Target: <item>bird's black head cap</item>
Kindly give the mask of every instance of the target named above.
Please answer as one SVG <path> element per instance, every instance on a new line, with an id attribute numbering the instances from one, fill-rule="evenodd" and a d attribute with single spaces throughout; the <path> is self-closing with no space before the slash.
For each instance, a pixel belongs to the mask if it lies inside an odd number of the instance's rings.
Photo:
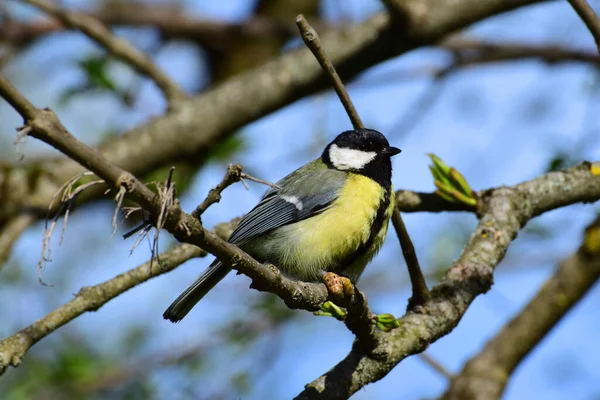
<path id="1" fill-rule="evenodd" d="M 391 188 L 391 157 L 401 152 L 400 149 L 390 146 L 388 141 L 384 135 L 375 130 L 362 128 L 354 130 L 346 131 L 340 134 L 326 147 L 322 155 L 322 160 L 328 167 L 361 174 L 373 179 L 387 189 Z"/>

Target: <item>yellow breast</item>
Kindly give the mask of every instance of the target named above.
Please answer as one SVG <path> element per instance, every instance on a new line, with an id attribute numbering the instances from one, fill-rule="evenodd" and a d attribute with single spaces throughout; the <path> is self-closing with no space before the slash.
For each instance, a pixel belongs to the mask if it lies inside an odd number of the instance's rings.
<path id="1" fill-rule="evenodd" d="M 379 184 L 364 176 L 356 174 L 350 174 L 346 183 L 340 192 L 339 196 L 330 208 L 318 215 L 289 226 L 293 229 L 295 239 L 285 260 L 291 269 L 302 268 L 306 272 L 325 268 L 357 250 L 362 245 L 367 242 L 371 233 L 371 226 L 384 195 L 384 191 Z M 301 275 L 300 270 L 297 275 Z"/>

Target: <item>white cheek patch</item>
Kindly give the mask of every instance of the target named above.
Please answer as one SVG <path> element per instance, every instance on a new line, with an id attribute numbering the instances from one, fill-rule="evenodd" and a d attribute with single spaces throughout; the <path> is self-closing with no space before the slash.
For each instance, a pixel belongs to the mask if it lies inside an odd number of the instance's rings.
<path id="1" fill-rule="evenodd" d="M 376 157 L 376 152 L 367 152 L 355 149 L 341 148 L 334 144 L 330 148 L 329 153 L 329 157 L 334 167 L 340 170 L 346 170 L 353 169 L 357 170 L 361 169 Z"/>
<path id="2" fill-rule="evenodd" d="M 282 195 L 281 198 L 286 201 L 295 205 L 295 206 L 298 210 L 302 210 L 303 208 L 303 204 L 301 200 L 297 197 L 296 196 L 292 196 Z"/>

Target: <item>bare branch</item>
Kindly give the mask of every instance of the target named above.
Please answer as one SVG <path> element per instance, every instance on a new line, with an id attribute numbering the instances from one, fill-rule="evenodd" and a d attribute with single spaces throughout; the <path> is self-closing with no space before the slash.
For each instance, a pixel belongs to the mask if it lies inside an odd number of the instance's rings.
<path id="1" fill-rule="evenodd" d="M 135 286 L 150 279 L 170 271 L 192 258 L 205 256 L 207 253 L 195 246 L 184 244 L 161 254 L 161 268 L 152 268 L 152 260 L 100 284 L 94 286 L 82 288 L 72 300 L 27 327 L 22 329 L 15 334 L 0 341 L 0 376 L 4 373 L 9 366 L 17 367 L 25 354 L 34 344 L 57 329 L 84 313 L 97 310 L 109 301 Z"/>
<path id="2" fill-rule="evenodd" d="M 203 213 L 213 204 L 219 202 L 221 199 L 221 192 L 234 183 L 237 182 L 241 179 L 242 171 L 242 166 L 238 164 L 233 165 L 229 165 L 226 173 L 223 179 L 216 187 L 211 189 L 208 194 L 204 201 L 193 211 L 191 215 L 196 218 L 200 218 Z"/>
<path id="3" fill-rule="evenodd" d="M 355 335 L 357 340 L 355 345 L 361 348 L 361 350 L 370 355 L 373 350 L 377 348 L 381 338 L 384 333 L 379 331 L 376 327 L 374 320 L 374 315 L 369 308 L 366 296 L 356 288 L 355 293 L 351 298 L 350 303 L 347 308 L 347 313 L 344 322 L 347 328 Z"/>
<path id="4" fill-rule="evenodd" d="M 134 2 L 117 2 L 105 3 L 98 9 L 88 14 L 105 25 L 143 27 L 148 25 L 161 31 L 164 37 L 188 40 L 195 42 L 214 50 L 224 51 L 228 49 L 230 45 L 241 37 L 254 38 L 267 38 L 280 37 L 284 39 L 289 38 L 296 34 L 296 29 L 293 23 L 286 24 L 270 18 L 255 16 L 240 22 L 221 21 L 199 18 L 191 14 L 181 7 L 170 4 L 154 4 L 136 1 Z M 9 20 L 0 25 L 0 41 L 10 43 L 16 46 L 23 46 L 40 37 L 71 28 L 56 21 L 45 20 L 23 21 Z"/>
<path id="5" fill-rule="evenodd" d="M 542 45 L 505 41 L 492 41 L 458 35 L 454 35 L 444 39 L 439 46 L 452 52 L 456 55 L 451 65 L 435 73 L 437 75 L 442 74 L 451 69 L 473 65 L 537 58 L 550 64 L 571 61 L 585 62 L 595 64 L 600 64 L 600 55 L 594 52 L 554 45 Z"/>
<path id="6" fill-rule="evenodd" d="M 597 46 L 598 51 L 600 54 L 600 21 L 598 17 L 591 6 L 587 2 L 586 0 L 569 0 L 569 2 L 586 25 L 590 32 L 594 38 Z"/>
<path id="7" fill-rule="evenodd" d="M 62 245 L 67 226 L 69 215 L 75 198 L 86 189 L 92 186 L 103 183 L 103 180 L 96 180 L 88 182 L 76 187 L 75 186 L 81 178 L 93 175 L 91 172 L 85 172 L 76 175 L 63 184 L 54 195 L 48 209 L 42 241 L 42 248 L 40 258 L 37 266 L 38 280 L 42 285 L 49 286 L 43 281 L 42 274 L 43 266 L 46 261 L 51 261 L 50 239 L 61 215 L 63 215 L 63 223 L 59 245 Z M 55 214 L 49 226 L 48 224 L 49 216 L 52 210 L 55 202 L 59 203 L 59 208 Z M 62 213 L 64 210 L 64 216 Z"/>
<path id="8" fill-rule="evenodd" d="M 343 84 L 332 63 L 327 56 L 317 33 L 308 23 L 302 14 L 295 19 L 303 40 L 331 80 L 335 90 L 349 117 L 354 128 L 356 129 L 365 128 Z M 366 297 L 357 289 L 351 296 L 347 316 L 345 320 L 346 325 L 357 337 L 360 347 L 368 354 L 377 347 L 380 333 L 376 330 L 373 319 L 374 315 L 369 309 Z M 407 265 L 412 277 L 415 273 L 421 277 L 421 281 L 414 281 L 420 286 L 413 286 L 413 305 L 424 304 L 429 298 L 429 293 L 421 272 L 412 241 L 397 209 L 394 209 L 394 226 L 396 227 Z"/>
<path id="9" fill-rule="evenodd" d="M 142 74 L 152 79 L 163 92 L 171 109 L 175 108 L 178 103 L 186 97 L 177 84 L 173 81 L 152 62 L 145 54 L 138 50 L 122 39 L 115 36 L 111 33 L 109 29 L 98 20 L 89 15 L 78 12 L 64 10 L 57 6 L 46 0 L 21 0 L 40 9 L 58 20 L 64 24 L 80 30 L 86 35 L 103 47 L 110 53 L 116 57 L 121 59 L 130 65 Z"/>
<path id="10" fill-rule="evenodd" d="M 302 39 L 318 61 L 322 68 L 330 78 L 334 88 L 350 119 L 354 129 L 365 128 L 340 78 L 333 65 L 327 56 L 324 48 L 317 33 L 307 22 L 303 15 L 298 15 L 296 19 L 296 23 L 299 29 Z"/>
<path id="11" fill-rule="evenodd" d="M 366 385 L 382 378 L 401 361 L 410 355 L 421 352 L 431 343 L 450 332 L 458 323 L 475 297 L 489 290 L 493 281 L 493 270 L 502 259 L 509 245 L 523 226 L 532 218 L 552 209 L 579 202 L 590 202 L 600 199 L 600 177 L 596 172 L 599 164 L 584 163 L 566 170 L 548 173 L 536 179 L 519 184 L 513 187 L 502 187 L 485 191 L 480 194 L 480 221 L 458 260 L 449 269 L 443 282 L 431 291 L 431 301 L 406 313 L 400 320 L 400 327 L 385 335 L 380 336 L 378 345 L 368 354 L 355 345 L 347 357 L 319 378 L 308 384 L 297 399 L 345 399 Z"/>
<path id="12" fill-rule="evenodd" d="M 5 263 L 8 259 L 13 245 L 23 232 L 35 221 L 35 217 L 31 214 L 27 213 L 23 213 L 5 222 L 0 228 L 0 271 L 2 270 Z"/>
<path id="13" fill-rule="evenodd" d="M 247 186 L 244 181 L 245 179 L 271 187 L 271 188 L 280 189 L 281 187 L 276 184 L 257 178 L 242 172 L 240 175 L 240 180 L 248 190 L 248 186 Z"/>
<path id="14" fill-rule="evenodd" d="M 160 224 L 180 241 L 196 245 L 208 251 L 233 268 L 250 277 L 253 281 L 253 287 L 271 292 L 280 296 L 290 308 L 299 308 L 311 311 L 317 311 L 327 299 L 328 294 L 324 284 L 298 282 L 282 275 L 275 266 L 266 266 L 258 262 L 234 245 L 226 242 L 203 228 L 199 220 L 191 215 L 184 213 L 176 198 L 165 207 L 161 197 L 155 194 L 133 175 L 110 162 L 93 149 L 78 140 L 67 131 L 52 111 L 47 109 L 43 110 L 36 109 L 32 119 L 26 122 L 31 129 L 29 135 L 49 144 L 93 172 L 114 188 L 126 187 L 127 195 L 151 214 L 153 221 L 157 221 L 161 215 Z M 5 93 L 9 96 L 21 96 L 0 74 L 0 93 Z M 164 192 L 162 197 L 170 197 L 169 192 Z"/>
<path id="15" fill-rule="evenodd" d="M 450 380 L 453 376 L 441 363 L 427 353 L 423 352 L 418 354 L 418 357 L 425 363 L 430 366 L 430 367 L 441 375 Z"/>
<path id="16" fill-rule="evenodd" d="M 472 207 L 467 204 L 447 201 L 435 193 L 430 193 L 416 192 L 405 190 L 399 190 L 395 192 L 397 209 L 402 212 L 433 212 L 456 211 L 471 212 L 473 211 Z"/>
<path id="17" fill-rule="evenodd" d="M 182 158 L 191 158 L 200 161 L 214 145 L 235 133 L 239 128 L 302 97 L 322 89 L 326 84 L 325 75 L 308 49 L 302 48 L 287 53 L 250 72 L 244 73 L 198 96 L 182 101 L 177 111 L 152 120 L 104 144 L 100 150 L 105 157 L 126 170 L 141 176 L 162 165 L 168 165 Z M 372 65 L 428 43 L 434 43 L 449 33 L 484 18 L 519 7 L 540 2 L 536 0 L 520 0 L 508 2 L 497 0 L 461 0 L 449 2 L 442 0 L 425 0 L 418 2 L 409 2 L 405 25 L 396 26 L 388 13 L 381 13 L 355 26 L 332 29 L 321 35 L 322 45 L 328 49 L 330 59 L 343 79 L 348 80 Z M 0 204 L 0 210 L 22 209 L 21 205 L 31 203 L 44 210 L 56 188 L 63 182 L 83 169 L 69 159 L 40 164 L 39 169 L 52 171 L 52 179 L 45 175 L 35 183 L 35 189 L 23 196 L 10 196 Z M 9 179 L 8 193 L 19 192 L 19 180 Z M 198 135 L 198 126 L 203 126 L 202 135 Z M 428 16 L 423 23 L 423 9 Z M 90 200 L 98 196 L 88 196 L 85 200 Z"/>
<path id="18" fill-rule="evenodd" d="M 451 400 L 455 399 L 466 400 L 474 399 L 481 400 L 491 400 L 500 398 L 512 373 L 522 360 L 587 292 L 600 277 L 600 219 L 596 219 L 586 232 L 583 244 L 575 254 L 562 262 L 552 277 L 544 284 L 536 295 L 519 314 L 506 324 L 498 334 L 488 342 L 484 349 L 467 363 L 461 372 L 453 379 L 442 399 Z"/>
<path id="19" fill-rule="evenodd" d="M 36 117 L 37 110 L 36 107 L 31 103 L 9 82 L 0 74 L 0 97 L 4 98 L 23 118 L 26 122 Z M 23 136 L 27 136 L 31 128 L 27 126 L 18 128 L 19 136 L 21 136 L 21 132 L 25 132 Z"/>
<path id="20" fill-rule="evenodd" d="M 405 258 L 411 282 L 412 290 L 412 296 L 409 303 L 411 308 L 417 306 L 425 304 L 431 297 L 417 258 L 415 250 L 399 211 L 396 206 L 392 215 L 392 222 L 400 242 L 404 258 Z"/>

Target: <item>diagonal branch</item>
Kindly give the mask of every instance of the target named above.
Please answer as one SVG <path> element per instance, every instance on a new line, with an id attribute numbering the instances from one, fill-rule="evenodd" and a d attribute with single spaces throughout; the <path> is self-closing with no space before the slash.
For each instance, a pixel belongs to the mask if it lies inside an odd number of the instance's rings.
<path id="1" fill-rule="evenodd" d="M 276 267 L 263 265 L 235 246 L 223 240 L 211 232 L 204 229 L 198 219 L 182 210 L 177 199 L 164 199 L 154 193 L 133 175 L 105 159 L 95 150 L 78 140 L 67 131 L 50 109 L 37 109 L 27 101 L 19 91 L 15 88 L 0 74 L 0 94 L 12 104 L 20 104 L 19 111 L 23 111 L 26 127 L 22 131 L 54 147 L 93 172 L 111 186 L 118 190 L 124 187 L 128 197 L 148 211 L 156 225 L 160 216 L 162 226 L 180 241 L 193 244 L 213 254 L 226 264 L 250 277 L 255 288 L 272 292 L 280 296 L 290 308 L 299 308 L 311 311 L 317 311 L 327 299 L 328 294 L 324 284 L 298 282 L 282 275 Z M 169 205 L 164 207 L 166 200 Z"/>
<path id="2" fill-rule="evenodd" d="M 311 51 L 319 63 L 321 67 L 330 78 L 335 91 L 344 107 L 349 118 L 354 128 L 357 129 L 365 127 L 346 90 L 343 83 L 330 59 L 329 59 L 318 35 L 314 28 L 307 22 L 303 15 L 297 15 L 296 22 L 302 38 L 305 44 Z"/>
<path id="3" fill-rule="evenodd" d="M 83 13 L 64 10 L 57 6 L 46 0 L 21 0 L 40 9 L 66 25 L 80 30 L 94 41 L 103 47 L 110 53 L 116 57 L 121 59 L 134 68 L 140 73 L 152 79 L 163 92 L 171 109 L 175 107 L 177 103 L 186 97 L 177 84 L 173 81 L 163 72 L 143 53 L 122 39 L 115 36 L 111 32 L 107 27 L 94 17 Z"/>
<path id="4" fill-rule="evenodd" d="M 597 46 L 598 51 L 600 54 L 600 20 L 591 6 L 587 2 L 586 0 L 569 0 L 569 2 L 576 12 L 586 25 L 590 32 L 594 38 Z"/>
<path id="5" fill-rule="evenodd" d="M 27 228 L 35 221 L 35 217 L 31 214 L 27 213 L 23 213 L 5 221 L 0 228 L 0 271 L 2 270 L 5 263 L 9 258 L 11 249 L 16 241 Z"/>
<path id="6" fill-rule="evenodd" d="M 480 193 L 480 221 L 458 260 L 450 267 L 443 282 L 431 290 L 431 300 L 424 305 L 408 312 L 400 319 L 400 327 L 383 336 L 372 353 L 378 357 L 371 356 L 355 345 L 346 358 L 316 380 L 308 384 L 297 399 L 345 399 L 366 385 L 381 379 L 406 357 L 423 351 L 426 347 L 454 329 L 475 297 L 488 291 L 492 285 L 494 269 L 502 259 L 509 245 L 523 226 L 532 218 L 553 209 L 580 202 L 591 202 L 600 199 L 600 177 L 597 173 L 599 164 L 584 163 L 562 171 L 548 173 L 536 179 L 513 186 L 487 190 Z"/>
<path id="7" fill-rule="evenodd" d="M 23 356 L 37 342 L 69 322 L 86 312 L 95 311 L 111 300 L 128 290 L 148 280 L 172 270 L 192 258 L 206 256 L 207 253 L 195 246 L 184 244 L 161 254 L 161 265 L 159 266 L 151 260 L 98 285 L 82 288 L 73 299 L 27 327 L 22 329 L 15 334 L 0 341 L 0 376 L 4 373 L 9 366 L 15 367 L 19 365 Z"/>
<path id="8" fill-rule="evenodd" d="M 242 126 L 309 94 L 314 93 L 326 86 L 325 74 L 317 64 L 307 48 L 299 48 L 272 60 L 261 67 L 233 78 L 197 96 L 182 101 L 177 110 L 140 126 L 104 144 L 100 149 L 103 156 L 122 168 L 140 176 L 164 165 L 168 165 L 183 158 L 200 162 L 214 146 L 232 135 Z M 380 13 L 358 25 L 331 29 L 321 35 L 322 45 L 328 49 L 328 55 L 343 80 L 348 80 L 373 65 L 428 43 L 434 43 L 449 33 L 463 28 L 472 23 L 496 14 L 539 2 L 543 0 L 519 0 L 508 2 L 497 0 L 425 0 L 411 3 L 404 16 L 406 24 L 397 26 L 388 13 Z M 23 196 L 8 196 L 0 205 L 1 210 L 32 208 L 45 211 L 52 195 L 61 183 L 84 170 L 69 159 L 40 164 L 37 170 L 52 171 L 51 175 L 45 173 L 33 180 L 33 190 Z M 19 180 L 13 177 L 23 172 L 19 169 L 8 171 L 0 171 L 0 175 L 9 175 L 4 181 L 9 182 L 7 193 L 23 192 Z M 428 11 L 426 23 L 420 23 L 424 10 Z M 198 126 L 202 126 L 202 134 L 198 134 Z M 91 200 L 91 195 L 80 202 Z"/>
<path id="9" fill-rule="evenodd" d="M 392 215 L 392 222 L 400 242 L 404 258 L 406 262 L 411 282 L 412 294 L 409 304 L 409 308 L 424 304 L 429 301 L 431 296 L 417 258 L 415 250 L 400 213 L 397 206 Z"/>
<path id="10" fill-rule="evenodd" d="M 355 129 L 365 128 L 340 78 L 328 57 L 317 33 L 306 20 L 303 15 L 298 15 L 296 20 L 302 39 L 328 75 L 339 98 L 345 109 L 352 124 Z M 358 289 L 352 297 L 346 320 L 346 325 L 356 336 L 363 350 L 368 353 L 376 347 L 380 335 L 373 324 L 373 315 L 368 306 L 367 299 Z M 423 277 L 412 241 L 397 208 L 395 208 L 393 220 L 411 278 L 413 286 L 413 292 L 412 305 L 424 304 L 429 298 L 429 292 Z"/>
<path id="11" fill-rule="evenodd" d="M 193 217 L 200 218 L 205 211 L 213 204 L 219 202 L 221 199 L 221 195 L 222 191 L 234 183 L 240 181 L 242 174 L 242 166 L 238 164 L 229 165 L 226 174 L 220 183 L 216 187 L 211 189 L 208 194 L 204 201 L 199 205 L 196 208 L 192 213 Z"/>
<path id="12" fill-rule="evenodd" d="M 528 220 L 546 211 L 577 202 L 591 202 L 600 198 L 599 164 L 584 163 L 567 170 L 547 174 L 537 179 L 514 186 L 488 190 L 481 193 L 480 223 L 458 261 L 450 268 L 444 282 L 432 290 L 432 300 L 408 313 L 401 319 L 401 327 L 386 334 L 380 334 L 374 350 L 366 353 L 357 341 L 347 358 L 318 380 L 308 385 L 301 398 L 310 398 L 324 394 L 328 398 L 345 398 L 367 384 L 382 378 L 398 363 L 407 356 L 423 350 L 429 344 L 453 329 L 475 297 L 489 289 L 494 268 L 501 260 L 510 242 Z M 202 227 L 197 219 L 183 212 L 176 201 L 165 212 L 165 228 L 178 239 L 205 249 L 252 279 L 255 286 L 279 295 L 290 308 L 319 309 L 327 298 L 327 291 L 324 285 L 293 281 L 281 275 L 277 268 L 260 264 L 236 247 L 224 241 Z M 25 116 L 29 135 L 50 144 L 81 163 L 116 188 L 125 187 L 129 197 L 140 204 L 155 218 L 160 213 L 161 200 L 132 175 L 106 160 L 98 153 L 70 135 L 50 110 L 38 110 L 26 101 L 18 91 L 0 75 L 0 92 L 12 104 L 21 104 L 32 114 L 30 119 Z M 8 363 L 20 361 L 11 356 L 3 360 Z"/>
<path id="13" fill-rule="evenodd" d="M 562 262 L 553 276 L 545 283 L 537 294 L 519 314 L 508 323 L 504 327 L 486 346 L 482 351 L 468 362 L 460 373 L 453 378 L 450 385 L 442 399 L 479 400 L 491 400 L 500 398 L 511 374 L 521 361 L 586 293 L 600 277 L 600 219 L 597 220 L 587 229 L 583 244 L 576 253 Z"/>

